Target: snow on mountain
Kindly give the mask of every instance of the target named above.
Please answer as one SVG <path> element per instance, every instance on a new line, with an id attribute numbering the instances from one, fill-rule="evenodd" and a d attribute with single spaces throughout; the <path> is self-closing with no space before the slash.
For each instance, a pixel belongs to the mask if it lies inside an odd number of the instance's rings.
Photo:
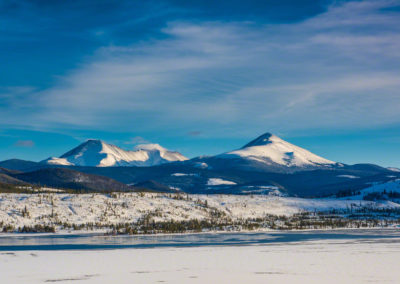
<path id="1" fill-rule="evenodd" d="M 366 198 L 366 196 L 368 200 L 368 195 L 375 194 L 377 198 L 390 199 L 396 199 L 398 203 L 400 192 L 400 179 L 396 178 L 385 182 L 373 182 L 367 187 L 359 191 L 352 195 L 348 196 L 340 197 L 339 199 L 357 200 L 361 200 Z M 384 196 L 378 196 L 382 194 Z M 392 197 L 388 196 L 392 194 Z"/>
<path id="2" fill-rule="evenodd" d="M 207 185 L 210 186 L 227 185 L 236 185 L 236 183 L 231 181 L 222 179 L 220 178 L 212 178 L 208 179 Z"/>
<path id="3" fill-rule="evenodd" d="M 74 165 L 66 159 L 64 158 L 52 157 L 45 160 L 41 162 L 46 162 L 47 164 L 54 165 L 62 165 L 69 166 Z"/>
<path id="4" fill-rule="evenodd" d="M 397 179 L 389 180 L 391 181 L 380 183 L 382 182 L 376 182 L 372 183 L 370 187 L 366 188 L 361 191 L 362 193 L 381 192 L 395 192 L 400 193 L 400 179 L 396 178 Z"/>
<path id="5" fill-rule="evenodd" d="M 309 167 L 333 165 L 337 163 L 318 156 L 304 149 L 287 142 L 272 134 L 266 133 L 252 141 L 240 149 L 220 155 L 219 157 L 230 158 L 235 158 L 239 157 L 256 161 L 268 164 L 277 164 L 281 166 L 292 167 Z"/>
<path id="6" fill-rule="evenodd" d="M 177 152 L 170 151 L 157 144 L 145 144 L 136 146 L 134 151 L 130 151 L 124 150 L 114 145 L 109 144 L 99 140 L 87 140 L 87 141 L 58 158 L 55 156 L 41 162 L 53 165 L 84 166 L 106 167 L 119 166 L 152 166 L 170 162 L 187 160 L 187 158 L 181 154 Z"/>
<path id="7" fill-rule="evenodd" d="M 336 177 L 347 178 L 353 179 L 360 178 L 358 176 L 350 175 L 339 175 Z"/>

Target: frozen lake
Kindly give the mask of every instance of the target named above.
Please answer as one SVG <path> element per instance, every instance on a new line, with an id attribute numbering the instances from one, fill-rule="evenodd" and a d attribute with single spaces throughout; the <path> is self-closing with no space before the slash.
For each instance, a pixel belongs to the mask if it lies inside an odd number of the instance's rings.
<path id="1" fill-rule="evenodd" d="M 345 230 L 332 230 L 296 231 L 245 233 L 213 233 L 191 234 L 159 235 L 148 235 L 136 236 L 128 235 L 106 236 L 102 234 L 16 234 L 0 235 L 0 251 L 39 250 L 85 250 L 142 248 L 183 247 L 222 246 L 267 245 L 277 243 L 283 243 L 304 242 L 322 240 L 334 240 L 338 241 L 343 240 L 352 240 L 372 242 L 379 242 L 383 240 L 393 239 L 395 241 L 400 240 L 400 229 L 368 229 L 356 230 L 349 229 Z"/>
<path id="2" fill-rule="evenodd" d="M 398 261 L 400 257 L 400 230 L 394 229 L 354 230 L 253 233 L 179 235 L 157 236 L 117 236 L 111 237 L 87 235 L 1 235 L 0 240 L 0 274 L 4 283 L 197 283 L 398 283 L 400 276 Z"/>

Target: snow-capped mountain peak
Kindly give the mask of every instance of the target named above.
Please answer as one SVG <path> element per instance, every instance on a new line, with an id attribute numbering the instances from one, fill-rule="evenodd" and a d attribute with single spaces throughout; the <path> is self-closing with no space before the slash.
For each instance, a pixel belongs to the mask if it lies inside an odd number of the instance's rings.
<path id="1" fill-rule="evenodd" d="M 223 156 L 234 157 L 240 156 L 239 157 L 256 161 L 272 165 L 277 164 L 275 165 L 290 167 L 311 167 L 331 165 L 336 164 L 336 162 L 331 161 L 316 155 L 302 148 L 292 144 L 270 133 L 265 133 L 239 149 L 225 154 Z"/>
<path id="2" fill-rule="evenodd" d="M 161 164 L 162 160 L 173 161 L 184 161 L 189 159 L 187 158 L 178 152 L 174 151 L 170 151 L 158 144 L 141 144 L 134 147 L 137 152 L 143 151 L 141 152 L 146 152 L 149 157 L 149 159 L 153 159 L 153 164 Z"/>
<path id="3" fill-rule="evenodd" d="M 274 142 L 279 142 L 283 141 L 283 140 L 276 136 L 270 133 L 266 133 L 253 140 L 244 146 L 243 145 L 242 149 L 255 146 L 262 146 L 270 144 Z"/>
<path id="4" fill-rule="evenodd" d="M 104 142 L 100 140 L 90 139 L 68 152 L 58 158 L 54 157 L 48 159 L 42 162 L 49 164 L 56 165 L 85 166 L 107 167 L 114 166 L 152 166 L 175 161 L 183 161 L 188 159 L 182 155 L 181 153 L 170 151 L 157 144 L 146 144 L 136 146 L 134 151 L 124 150 L 116 146 Z"/>
<path id="5" fill-rule="evenodd" d="M 143 150 L 152 151 L 157 150 L 161 152 L 169 151 L 160 145 L 158 144 L 140 144 L 136 146 L 135 145 L 135 150 Z"/>

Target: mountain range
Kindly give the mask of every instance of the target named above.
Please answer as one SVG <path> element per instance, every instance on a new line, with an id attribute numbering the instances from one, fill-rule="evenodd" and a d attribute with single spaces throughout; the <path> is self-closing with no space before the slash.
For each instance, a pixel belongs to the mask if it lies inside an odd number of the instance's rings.
<path id="1" fill-rule="evenodd" d="M 0 167 L 5 168 L 0 174 L 1 181 L 28 183 L 67 188 L 83 188 L 87 190 L 96 190 L 96 180 L 99 180 L 99 190 L 103 190 L 108 186 L 110 190 L 134 190 L 135 186 L 157 191 L 179 191 L 192 193 L 268 194 L 311 197 L 315 196 L 326 196 L 345 191 L 355 191 L 366 187 L 373 183 L 380 183 L 400 178 L 400 171 L 371 164 L 362 164 L 348 165 L 323 158 L 269 133 L 265 133 L 238 149 L 213 156 L 204 156 L 188 159 L 178 152 L 170 151 L 157 144 L 146 144 L 137 146 L 133 151 L 128 151 L 99 140 L 89 140 L 57 158 L 53 157 L 40 162 L 34 162 L 14 159 L 0 162 Z M 90 186 L 81 182 L 83 173 L 86 180 L 90 180 Z M 100 177 L 110 179 L 106 181 Z"/>
<path id="2" fill-rule="evenodd" d="M 199 157 L 192 160 L 192 162 L 215 169 L 238 169 L 248 171 L 260 171 L 289 173 L 299 171 L 322 169 L 327 169 L 344 166 L 343 164 L 331 161 L 314 154 L 302 148 L 292 144 L 270 133 L 265 133 L 242 147 L 242 148 L 211 157 Z"/>
<path id="3" fill-rule="evenodd" d="M 176 161 L 183 161 L 189 159 L 177 152 L 173 152 L 166 149 L 157 144 L 145 144 L 136 146 L 134 151 L 130 151 L 124 150 L 114 145 L 109 144 L 99 140 L 90 139 L 59 157 L 51 157 L 41 162 L 51 165 L 80 166 L 108 167 L 113 166 L 151 166 Z"/>

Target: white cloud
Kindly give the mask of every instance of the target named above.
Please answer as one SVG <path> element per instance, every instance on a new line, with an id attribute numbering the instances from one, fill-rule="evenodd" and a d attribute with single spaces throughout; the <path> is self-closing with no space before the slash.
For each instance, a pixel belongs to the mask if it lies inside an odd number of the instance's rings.
<path id="1" fill-rule="evenodd" d="M 124 142 L 124 144 L 128 144 L 129 145 L 134 144 L 132 145 L 143 144 L 149 144 L 152 142 L 140 136 L 136 136 L 134 137 L 129 140 Z"/>
<path id="2" fill-rule="evenodd" d="M 146 41 L 130 46 L 110 46 L 101 48 L 95 55 L 78 69 L 63 78 L 52 88 L 31 94 L 28 102 L 36 109 L 27 120 L 23 113 L 19 123 L 30 123 L 43 126 L 86 127 L 105 130 L 130 130 L 166 128 L 186 133 L 195 127 L 201 131 L 212 131 L 216 134 L 225 129 L 236 129 L 237 133 L 275 129 L 286 130 L 326 127 L 364 127 L 400 123 L 400 97 L 398 93 L 400 64 L 400 17 L 380 10 L 399 4 L 399 1 L 368 1 L 347 3 L 330 7 L 327 12 L 300 23 L 261 26 L 254 23 L 243 22 L 229 23 L 213 22 L 201 23 L 175 22 L 170 24 L 161 31 L 166 35 L 163 39 Z M 13 103 L 13 109 L 18 112 L 18 99 Z"/>

